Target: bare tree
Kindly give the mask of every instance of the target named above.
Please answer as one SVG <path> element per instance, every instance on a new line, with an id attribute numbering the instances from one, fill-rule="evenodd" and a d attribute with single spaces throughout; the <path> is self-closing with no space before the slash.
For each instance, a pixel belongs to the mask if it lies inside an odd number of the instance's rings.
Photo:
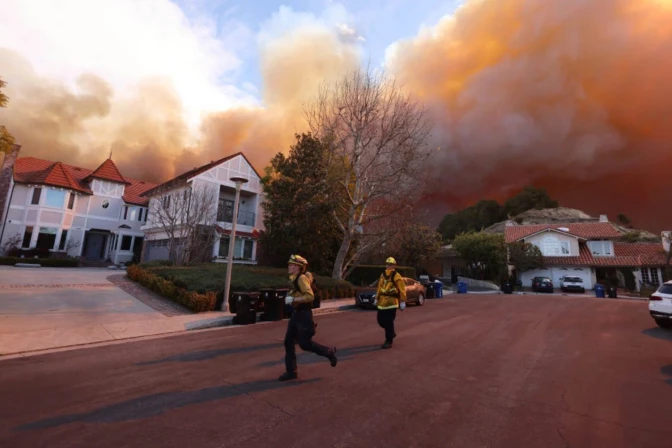
<path id="1" fill-rule="evenodd" d="M 206 261 L 212 258 L 212 250 L 215 239 L 215 225 L 217 217 L 218 189 L 213 186 L 191 186 L 165 194 L 161 197 L 153 198 L 150 202 L 147 235 L 148 240 L 163 239 L 162 235 L 166 236 L 169 253 L 169 259 L 176 265 L 187 265 Z"/>
<path id="2" fill-rule="evenodd" d="M 367 249 L 383 242 L 388 235 L 384 227 L 374 225 L 377 221 L 390 216 L 407 207 L 421 190 L 418 186 L 422 166 L 429 154 L 425 146 L 430 127 L 426 110 L 399 89 L 395 81 L 380 73 L 356 70 L 333 84 L 323 84 L 313 102 L 306 107 L 305 114 L 312 133 L 326 142 L 331 176 L 336 178 L 338 205 L 333 214 L 343 235 L 332 273 L 333 278 L 343 278 Z"/>
<path id="3" fill-rule="evenodd" d="M 23 239 L 21 234 L 17 233 L 12 237 L 7 239 L 0 249 L 0 253 L 4 255 L 9 255 L 12 249 L 19 248 L 21 243 Z"/>

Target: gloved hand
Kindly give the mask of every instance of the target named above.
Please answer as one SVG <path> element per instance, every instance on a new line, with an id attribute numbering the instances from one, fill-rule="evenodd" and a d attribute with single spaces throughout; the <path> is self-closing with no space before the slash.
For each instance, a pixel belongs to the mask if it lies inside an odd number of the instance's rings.
<path id="1" fill-rule="evenodd" d="M 287 305 L 291 305 L 293 303 L 294 299 L 294 297 L 287 295 L 285 299 L 285 304 Z"/>
<path id="2" fill-rule="evenodd" d="M 400 305 L 400 309 L 403 310 L 406 308 L 406 304 L 405 302 L 401 302 Z"/>
<path id="3" fill-rule="evenodd" d="M 378 301 L 377 298 L 374 297 L 373 305 L 376 306 L 377 306 Z"/>

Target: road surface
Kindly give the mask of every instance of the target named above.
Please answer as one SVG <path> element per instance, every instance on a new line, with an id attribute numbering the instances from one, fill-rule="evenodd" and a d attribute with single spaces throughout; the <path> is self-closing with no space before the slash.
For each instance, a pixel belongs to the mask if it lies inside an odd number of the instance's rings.
<path id="1" fill-rule="evenodd" d="M 380 350 L 383 332 L 375 323 L 375 311 L 358 311 L 319 316 L 317 342 L 339 345 L 340 362 L 335 368 L 313 354 L 299 354 L 299 382 L 280 383 L 275 380 L 282 371 L 284 322 L 261 324 L 0 361 L 0 447 L 307 447 L 652 447 L 670 446 L 672 442 L 672 335 L 656 328 L 648 315 L 646 302 L 584 298 L 468 295 L 430 301 L 423 307 L 410 307 L 396 318 L 398 338 L 392 350 Z"/>

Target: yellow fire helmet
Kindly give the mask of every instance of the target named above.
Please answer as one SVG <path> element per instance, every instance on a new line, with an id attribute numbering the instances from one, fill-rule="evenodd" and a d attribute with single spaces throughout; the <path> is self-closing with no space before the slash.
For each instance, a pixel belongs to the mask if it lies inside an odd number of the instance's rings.
<path id="1" fill-rule="evenodd" d="M 299 255 L 291 255 L 288 264 L 294 264 L 298 265 L 302 267 L 306 267 L 308 265 L 308 261 L 303 257 Z"/>
<path id="2" fill-rule="evenodd" d="M 390 258 L 387 258 L 386 263 L 388 265 L 395 265 L 397 264 L 396 260 L 392 257 L 388 257 Z"/>

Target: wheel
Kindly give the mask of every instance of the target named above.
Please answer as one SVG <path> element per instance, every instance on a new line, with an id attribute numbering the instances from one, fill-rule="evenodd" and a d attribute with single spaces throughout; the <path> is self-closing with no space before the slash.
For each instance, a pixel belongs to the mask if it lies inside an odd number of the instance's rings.
<path id="1" fill-rule="evenodd" d="M 672 329 L 672 320 L 666 319 L 655 319 L 656 324 L 661 328 L 668 329 Z"/>
<path id="2" fill-rule="evenodd" d="M 420 306 L 424 305 L 425 299 L 424 295 L 421 292 L 418 297 L 417 302 L 416 302 L 418 306 Z"/>

